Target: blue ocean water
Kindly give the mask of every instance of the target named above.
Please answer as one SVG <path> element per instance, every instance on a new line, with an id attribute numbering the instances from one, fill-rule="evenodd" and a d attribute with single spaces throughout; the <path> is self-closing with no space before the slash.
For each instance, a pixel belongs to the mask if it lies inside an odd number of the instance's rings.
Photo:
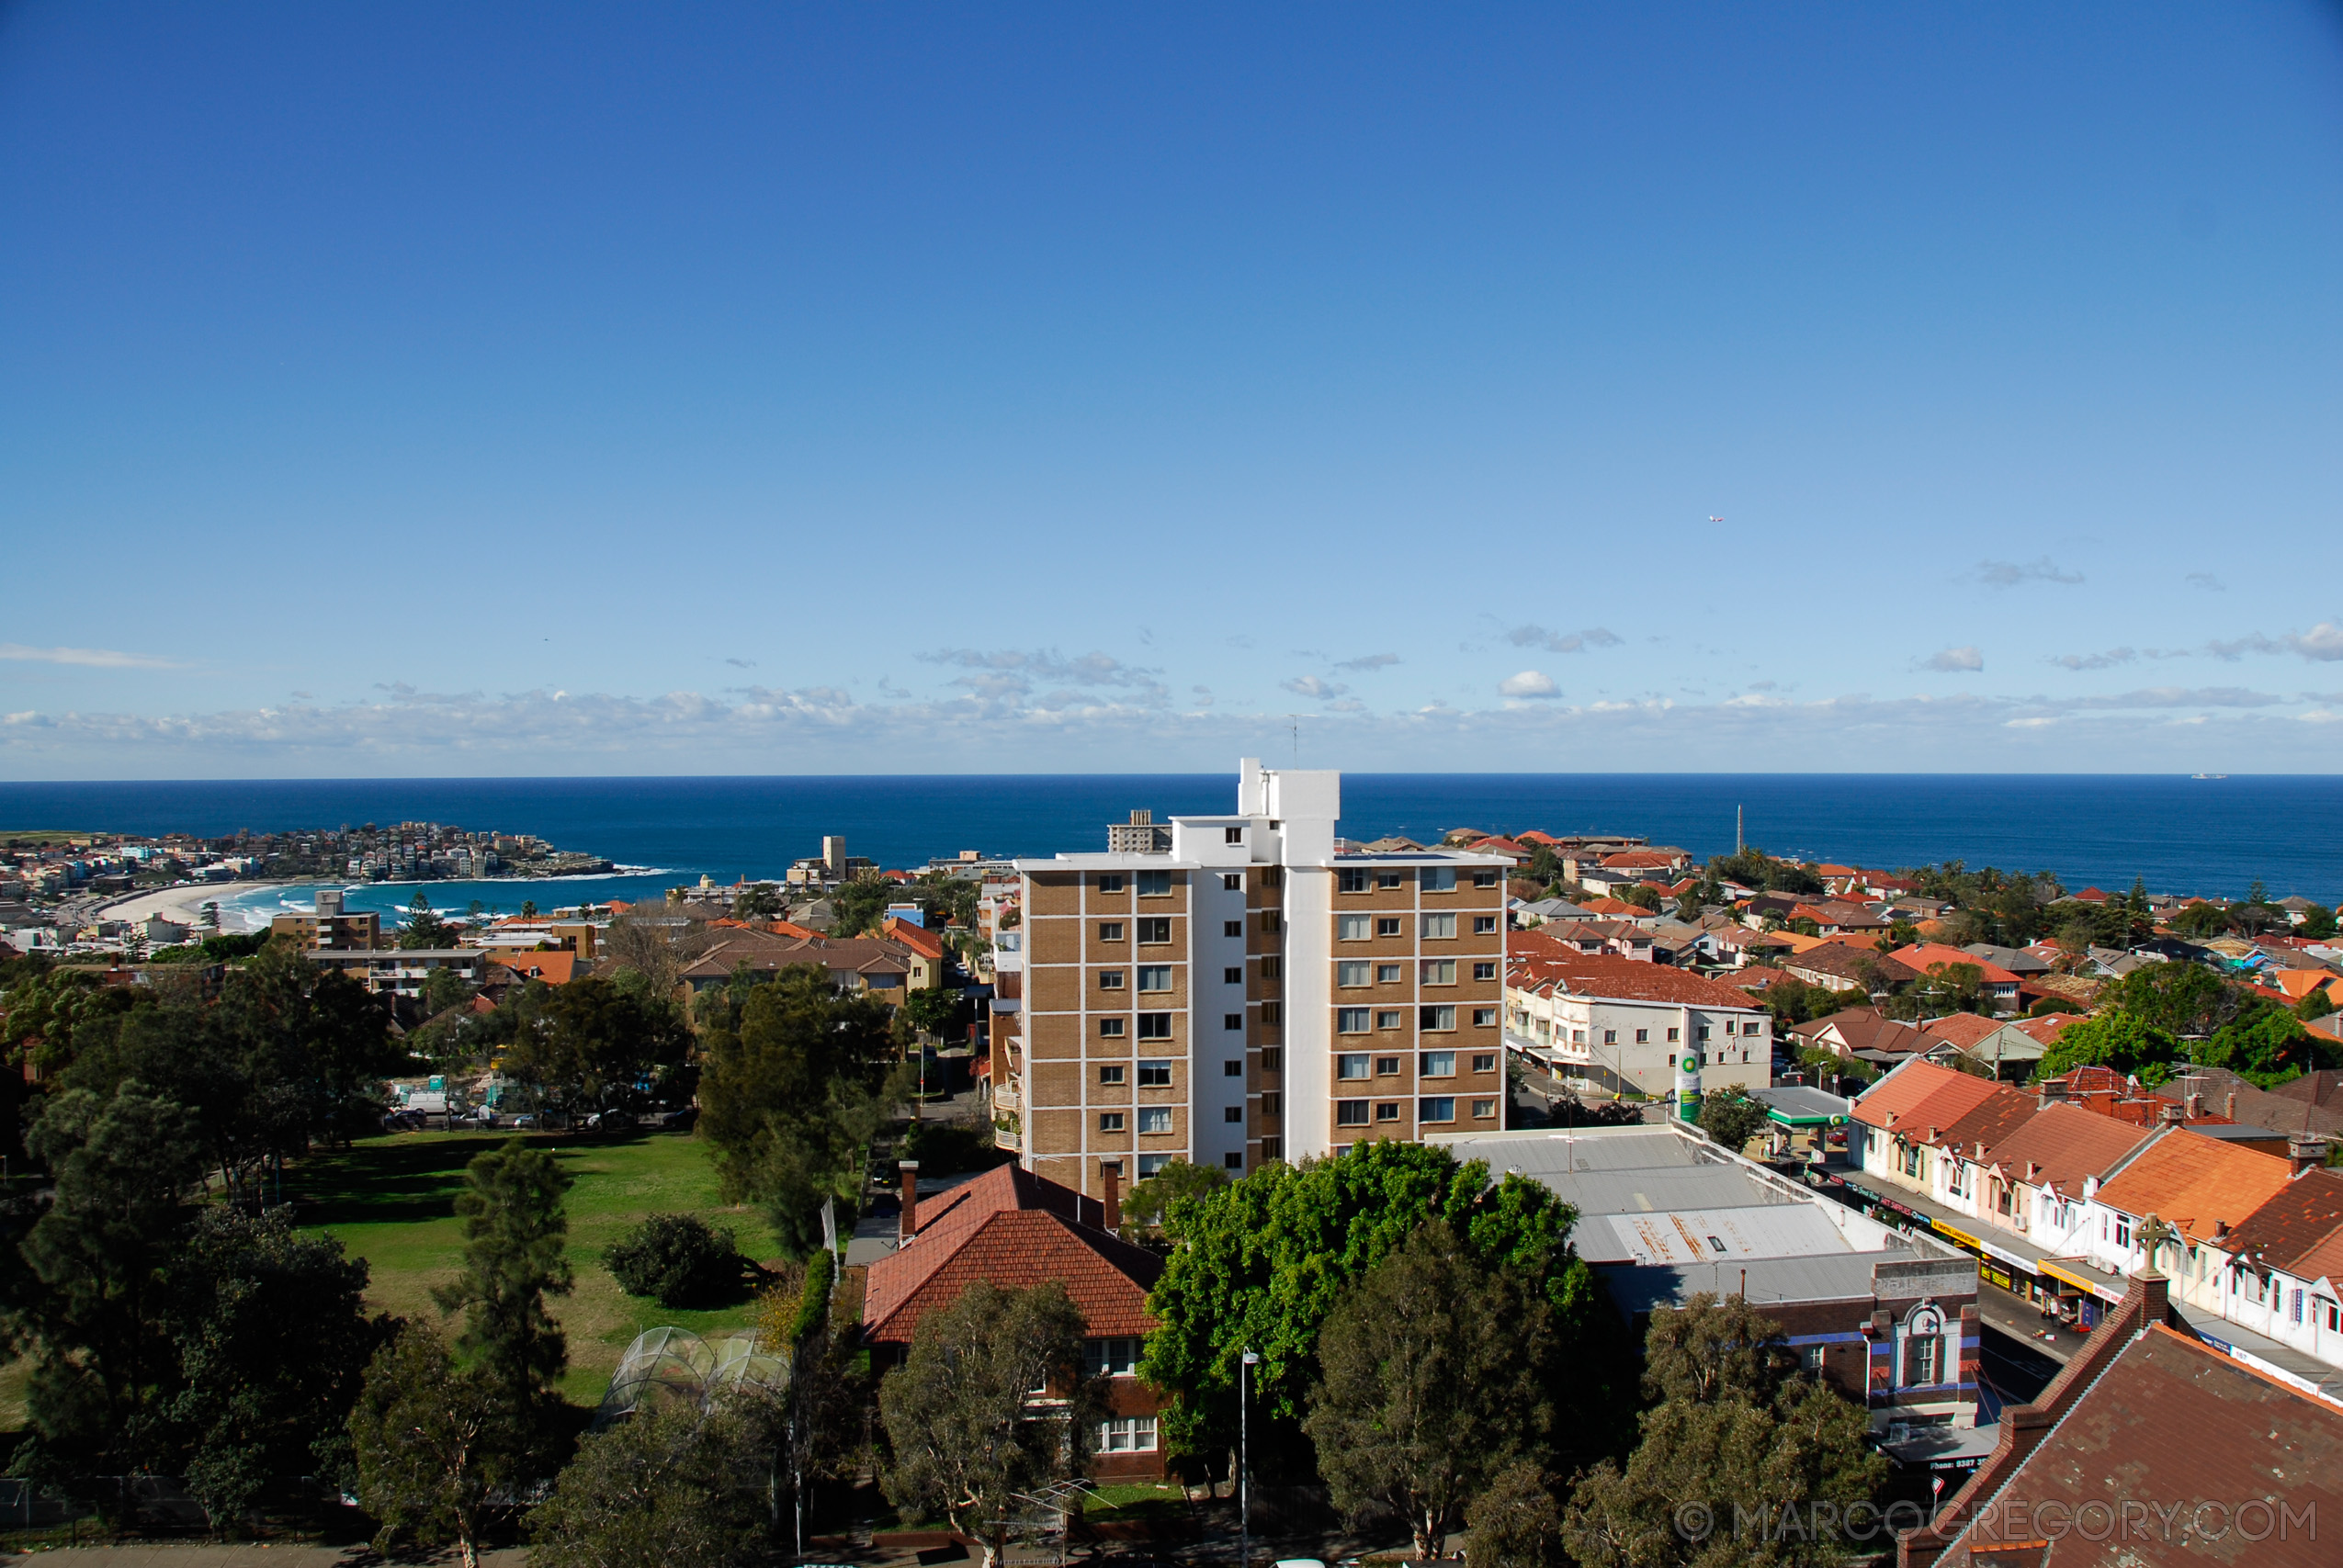
<path id="1" fill-rule="evenodd" d="M 2156 892 L 2241 894 L 2258 878 L 2277 894 L 2343 899 L 2343 777 L 2284 775 L 2204 780 L 2149 775 L 1345 774 L 1341 831 L 1356 840 L 1403 832 L 1425 840 L 1454 827 L 1638 832 L 1703 856 L 1733 848 L 1736 807 L 1745 810 L 1748 840 L 1773 852 L 1902 867 L 1948 860 L 2057 874 L 2070 886 L 2127 887 L 2137 874 Z M 821 834 L 844 834 L 849 851 L 897 867 L 972 848 L 998 855 L 1103 848 L 1104 825 L 1143 807 L 1158 816 L 1232 808 L 1234 774 L 1194 775 L 877 776 L 0 784 L 0 825 L 213 834 L 413 819 L 538 834 L 559 845 L 662 870 L 660 876 L 556 884 L 560 900 L 651 893 L 680 879 L 777 876 L 793 858 L 818 852 Z M 509 910 L 530 893 L 515 883 L 430 885 L 435 904 L 460 908 L 473 896 Z M 369 888 L 368 907 L 403 905 L 413 889 Z"/>

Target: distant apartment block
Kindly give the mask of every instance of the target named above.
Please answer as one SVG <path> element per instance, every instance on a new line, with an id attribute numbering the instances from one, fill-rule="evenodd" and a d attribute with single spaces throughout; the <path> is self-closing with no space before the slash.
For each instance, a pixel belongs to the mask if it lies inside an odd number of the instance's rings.
<path id="1" fill-rule="evenodd" d="M 271 936 L 289 936 L 304 948 L 327 951 L 366 951 L 379 946 L 379 919 L 376 913 L 345 911 L 341 889 L 319 889 L 312 912 L 277 915 L 271 919 Z"/>
<path id="2" fill-rule="evenodd" d="M 1005 1005 L 996 1005 L 993 1068 L 997 1106 L 1015 1115 L 1013 1143 L 1027 1168 L 1087 1194 L 1101 1194 L 1108 1167 L 1128 1181 L 1180 1158 L 1240 1174 L 1263 1161 L 1333 1154 L 1362 1139 L 1501 1128 L 1505 1095 L 1500 1019 L 1505 956 L 1503 857 L 1443 851 L 1355 852 L 1338 842 L 1339 773 L 1272 770 L 1245 759 L 1233 815 L 1115 824 L 1107 852 L 1018 861 L 1022 928 L 996 956 Z"/>

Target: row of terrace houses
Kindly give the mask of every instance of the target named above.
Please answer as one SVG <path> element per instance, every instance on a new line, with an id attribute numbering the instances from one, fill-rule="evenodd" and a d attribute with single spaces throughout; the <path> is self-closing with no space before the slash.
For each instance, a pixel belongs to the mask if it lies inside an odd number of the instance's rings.
<path id="1" fill-rule="evenodd" d="M 1851 1152 L 1873 1196 L 1980 1257 L 1988 1279 L 2088 1328 L 2122 1296 L 2124 1276 L 2154 1268 L 2171 1280 L 2173 1298 L 2208 1338 L 2307 1387 L 2343 1388 L 2343 1170 L 2326 1169 L 2324 1139 L 2237 1123 L 2196 1101 L 2124 1095 L 2109 1088 L 2105 1069 L 2084 1069 L 2029 1093 L 1916 1058 L 1891 1073 L 1855 1103 Z"/>

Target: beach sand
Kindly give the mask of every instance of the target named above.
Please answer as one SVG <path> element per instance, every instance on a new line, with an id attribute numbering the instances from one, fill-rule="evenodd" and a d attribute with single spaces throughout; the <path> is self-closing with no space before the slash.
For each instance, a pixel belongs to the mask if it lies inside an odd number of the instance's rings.
<path id="1" fill-rule="evenodd" d="M 101 912 L 108 919 L 137 921 L 154 915 L 192 926 L 198 922 L 202 904 L 216 901 L 224 905 L 230 898 L 268 887 L 287 885 L 273 881 L 191 884 L 131 895 L 106 905 Z"/>

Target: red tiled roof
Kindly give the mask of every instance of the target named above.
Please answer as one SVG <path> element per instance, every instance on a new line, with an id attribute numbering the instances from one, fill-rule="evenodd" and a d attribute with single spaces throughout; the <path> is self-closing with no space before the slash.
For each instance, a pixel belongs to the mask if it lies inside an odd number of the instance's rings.
<path id="1" fill-rule="evenodd" d="M 1092 1336 L 1140 1336 L 1155 1325 L 1146 1309 L 1146 1293 L 1162 1269 L 1157 1256 L 1076 1216 L 1099 1213 L 1097 1202 L 1014 1166 L 1004 1166 L 921 1203 L 918 1233 L 909 1244 L 869 1266 L 864 1310 L 865 1335 L 873 1342 L 909 1343 L 923 1313 L 951 1304 L 977 1279 L 1015 1291 L 1054 1280 L 1064 1286 Z"/>
<path id="2" fill-rule="evenodd" d="M 1629 850 L 1601 857 L 1600 863 L 1605 869 L 1627 870 L 1648 869 L 1670 869 L 1677 863 L 1679 857 L 1659 852 L 1648 850 Z"/>
<path id="3" fill-rule="evenodd" d="M 2086 1177 L 2101 1177 L 2151 1134 L 2150 1129 L 2095 1114 L 2072 1105 L 2056 1102 L 2038 1110 L 2033 1117 L 1990 1151 L 1992 1160 L 2008 1178 L 2054 1189 L 2066 1195 L 2079 1194 Z"/>
<path id="4" fill-rule="evenodd" d="M 909 947 L 932 962 L 940 962 L 945 952 L 941 935 L 899 917 L 890 917 L 884 922 L 884 931 L 887 936 Z"/>
<path id="5" fill-rule="evenodd" d="M 1754 1000 L 1737 987 L 1667 965 L 1609 954 L 1584 954 L 1565 948 L 1556 956 L 1509 958 L 1509 983 L 1552 982 L 1573 995 L 1606 999 L 1648 1001 L 1716 1009 L 1756 1010 Z"/>
<path id="6" fill-rule="evenodd" d="M 1534 845 L 1542 845 L 1551 848 L 1561 842 L 1553 836 L 1540 829 L 1533 829 L 1514 835 L 1515 839 L 1522 843 Z"/>
<path id="7" fill-rule="evenodd" d="M 1579 906 L 1591 913 L 1600 915 L 1634 917 L 1650 915 L 1652 911 L 1611 897 L 1597 897 Z"/>
<path id="8" fill-rule="evenodd" d="M 488 955 L 490 962 L 505 967 L 523 978 L 540 979 L 549 985 L 564 985 L 573 977 L 578 955 L 572 950 L 513 952 L 492 950 Z"/>
<path id="9" fill-rule="evenodd" d="M 1923 1022 L 1919 1027 L 1933 1038 L 1948 1042 L 1964 1050 L 1971 1049 L 1986 1038 L 2005 1026 L 2008 1021 L 1968 1013 L 1957 1013 Z"/>
<path id="10" fill-rule="evenodd" d="M 1915 1059 L 1896 1068 L 1854 1103 L 1852 1119 L 1867 1125 L 1893 1130 L 1914 1141 L 1926 1139 L 1932 1125 L 1941 1133 L 1991 1096 L 1999 1085 L 1921 1060 Z"/>
<path id="11" fill-rule="evenodd" d="M 2134 1217 L 2153 1213 L 2196 1241 L 2209 1239 L 2219 1223 L 2234 1228 L 2285 1186 L 2291 1169 L 2285 1158 L 2201 1135 L 2183 1127 L 2169 1130 L 2098 1190 L 2099 1201 Z"/>
<path id="12" fill-rule="evenodd" d="M 1896 950 L 1892 955 L 1923 975 L 1933 965 L 1960 964 L 1972 965 L 1979 969 L 1985 981 L 1998 984 L 2015 984 L 2019 978 L 2013 974 L 1955 947 L 1941 943 L 1920 943 Z"/>
<path id="13" fill-rule="evenodd" d="M 1986 1098 L 1944 1130 L 1938 1145 L 1977 1159 L 1980 1144 L 1984 1150 L 1983 1158 L 1991 1160 L 2004 1142 L 2029 1122 L 2039 1111 L 2034 1097 L 1998 1084 Z"/>
<path id="14" fill-rule="evenodd" d="M 2291 1265 L 2343 1229 L 2343 1173 L 2315 1167 L 2289 1179 L 2280 1190 L 2235 1226 L 2227 1247 L 2235 1257 L 2255 1256 L 2269 1266 L 2292 1270 Z"/>

